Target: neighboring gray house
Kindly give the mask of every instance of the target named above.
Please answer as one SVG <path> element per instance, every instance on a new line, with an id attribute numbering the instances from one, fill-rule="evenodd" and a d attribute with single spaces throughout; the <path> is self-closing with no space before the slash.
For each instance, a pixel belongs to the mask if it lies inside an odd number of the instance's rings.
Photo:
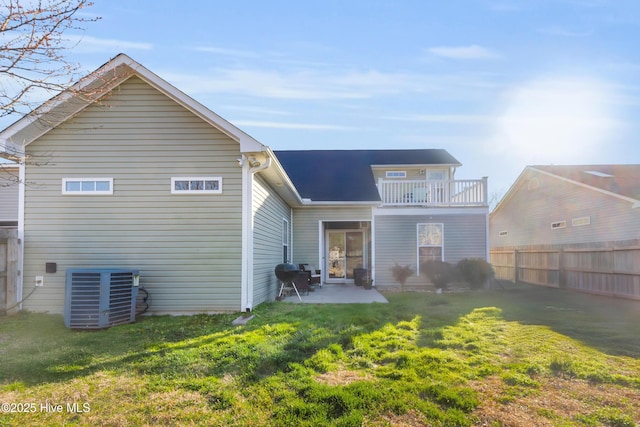
<path id="1" fill-rule="evenodd" d="M 0 150 L 53 158 L 41 165 L 21 166 L 22 183 L 17 188 L 22 201 L 17 230 L 23 243 L 21 296 L 32 292 L 36 276 L 43 276 L 44 285 L 23 304 L 29 310 L 62 313 L 64 302 L 65 271 L 70 268 L 139 268 L 140 282 L 151 294 L 151 313 L 184 313 L 246 311 L 277 296 L 278 284 L 272 269 L 284 260 L 316 265 L 325 283 L 352 283 L 354 267 L 370 269 L 378 287 L 395 286 L 389 270 L 395 261 L 416 267 L 422 260 L 437 259 L 454 262 L 466 257 L 488 258 L 488 225 L 487 180 L 454 180 L 459 162 L 443 150 L 283 151 L 274 152 L 125 55 L 119 55 L 70 89 L 36 110 L 36 119 L 25 117 L 0 133 Z M 57 263 L 57 273 L 45 273 L 45 263 Z"/>
<path id="2" fill-rule="evenodd" d="M 550 245 L 620 241 L 640 238 L 640 165 L 587 165 L 553 166 L 527 166 L 490 215 L 491 248 L 514 247 L 529 245 Z"/>
<path id="3" fill-rule="evenodd" d="M 18 194 L 19 169 L 17 165 L 10 163 L 0 163 L 0 227 L 13 227 L 17 226 L 18 220 L 18 202 L 19 192 Z"/>

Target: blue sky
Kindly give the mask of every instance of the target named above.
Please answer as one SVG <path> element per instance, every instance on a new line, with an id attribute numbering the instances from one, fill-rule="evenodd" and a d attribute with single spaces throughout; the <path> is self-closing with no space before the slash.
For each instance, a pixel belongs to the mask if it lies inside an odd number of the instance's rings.
<path id="1" fill-rule="evenodd" d="M 490 193 L 504 193 L 527 164 L 639 163 L 640 147 L 635 138 L 640 134 L 640 2 L 623 0 L 502 0 L 412 1 L 366 0 L 176 1 L 94 0 L 95 5 L 83 13 L 103 18 L 70 37 L 80 41 L 69 56 L 89 72 L 122 51 L 272 149 L 445 148 L 463 164 L 455 176 L 459 179 L 489 177 Z"/>

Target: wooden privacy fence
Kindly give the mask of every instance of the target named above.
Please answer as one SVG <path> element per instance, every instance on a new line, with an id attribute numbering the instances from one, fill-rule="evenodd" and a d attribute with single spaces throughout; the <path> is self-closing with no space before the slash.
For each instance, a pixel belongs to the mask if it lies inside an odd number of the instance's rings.
<path id="1" fill-rule="evenodd" d="M 584 244 L 524 246 L 515 248 L 497 248 L 490 251 L 491 263 L 498 279 L 544 286 L 570 289 L 585 292 L 640 300 L 640 240 L 594 243 Z"/>
<path id="2" fill-rule="evenodd" d="M 15 306 L 17 302 L 18 266 L 19 241 L 16 229 L 11 228 L 7 229 L 0 228 L 0 315 L 13 314 L 18 310 Z"/>

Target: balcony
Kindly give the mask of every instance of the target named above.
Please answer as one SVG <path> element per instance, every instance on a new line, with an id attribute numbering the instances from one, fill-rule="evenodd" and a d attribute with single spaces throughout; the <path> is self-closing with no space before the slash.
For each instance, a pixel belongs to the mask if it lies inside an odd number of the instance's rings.
<path id="1" fill-rule="evenodd" d="M 377 184 L 383 206 L 459 207 L 464 206 L 488 206 L 488 194 L 487 177 L 479 180 L 417 180 L 379 179 Z"/>

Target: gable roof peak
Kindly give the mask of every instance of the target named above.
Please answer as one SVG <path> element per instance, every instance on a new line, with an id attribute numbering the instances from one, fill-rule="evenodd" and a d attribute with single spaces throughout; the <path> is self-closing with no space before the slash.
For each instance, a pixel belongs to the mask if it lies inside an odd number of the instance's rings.
<path id="1" fill-rule="evenodd" d="M 52 98 L 2 131 L 0 135 L 0 141 L 4 140 L 16 145 L 27 145 L 52 129 L 86 108 L 132 76 L 137 76 L 151 86 L 239 143 L 243 152 L 266 151 L 268 148 L 229 122 L 155 74 L 124 53 L 120 53 L 92 72 L 82 78 L 72 86 Z"/>
<path id="2" fill-rule="evenodd" d="M 599 190 L 635 200 L 640 200 L 640 188 L 637 183 L 640 182 L 640 164 L 592 164 L 588 165 L 560 165 L 538 166 L 530 166 L 531 169 L 555 176 L 559 178 Z"/>

